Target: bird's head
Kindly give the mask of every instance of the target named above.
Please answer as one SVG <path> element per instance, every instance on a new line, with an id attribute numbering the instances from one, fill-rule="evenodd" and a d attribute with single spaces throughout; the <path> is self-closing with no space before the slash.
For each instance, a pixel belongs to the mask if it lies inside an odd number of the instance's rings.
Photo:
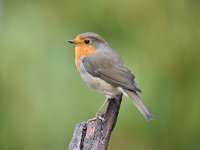
<path id="1" fill-rule="evenodd" d="M 107 43 L 101 36 L 96 33 L 92 32 L 87 32 L 85 33 L 84 33 L 77 35 L 75 39 L 73 40 L 68 40 L 69 43 L 75 44 L 77 50 L 78 49 L 86 49 L 90 50 L 88 49 L 94 50 L 98 49 L 100 47 L 107 45 Z"/>

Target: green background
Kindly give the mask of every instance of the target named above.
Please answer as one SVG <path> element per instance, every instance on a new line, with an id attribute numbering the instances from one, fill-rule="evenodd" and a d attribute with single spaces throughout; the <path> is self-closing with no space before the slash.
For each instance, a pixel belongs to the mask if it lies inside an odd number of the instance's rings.
<path id="1" fill-rule="evenodd" d="M 76 70 L 74 62 L 74 46 L 67 43 L 66 40 L 74 38 L 77 34 L 89 31 L 96 32 L 103 36 L 120 55 L 126 64 L 136 76 L 136 81 L 143 90 L 141 96 L 147 106 L 154 115 L 155 121 L 147 122 L 128 98 L 123 99 L 117 124 L 111 138 L 109 146 L 109 150 L 148 150 L 195 150 L 200 149 L 200 53 L 200 1 L 196 0 L 124 0 L 103 0 L 99 1 L 89 0 L 75 0 L 71 1 L 63 0 L 0 0 L 0 150 L 62 150 L 67 149 L 76 123 L 93 117 L 105 98 L 87 87 Z"/>

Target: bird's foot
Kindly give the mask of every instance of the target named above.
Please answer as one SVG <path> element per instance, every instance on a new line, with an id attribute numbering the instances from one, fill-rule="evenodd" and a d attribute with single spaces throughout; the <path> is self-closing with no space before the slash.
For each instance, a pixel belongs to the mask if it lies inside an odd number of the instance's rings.
<path id="1" fill-rule="evenodd" d="M 106 120 L 102 117 L 102 113 L 98 111 L 96 114 L 96 118 L 101 119 L 99 120 L 104 121 Z"/>
<path id="2" fill-rule="evenodd" d="M 98 119 L 104 122 L 105 120 L 101 115 L 103 114 L 101 112 L 97 112 L 95 117 L 88 120 L 87 123 L 94 121 L 96 121 Z"/>

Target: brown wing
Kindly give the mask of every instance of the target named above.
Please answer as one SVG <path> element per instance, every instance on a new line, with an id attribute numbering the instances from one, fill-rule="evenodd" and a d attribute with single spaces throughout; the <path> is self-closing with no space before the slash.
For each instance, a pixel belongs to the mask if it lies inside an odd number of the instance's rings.
<path id="1" fill-rule="evenodd" d="M 119 56 L 115 54 L 111 54 L 103 53 L 101 54 L 95 54 L 88 56 L 85 57 L 82 62 L 86 71 L 93 76 L 100 78 L 116 87 L 121 87 L 128 90 L 132 90 L 134 91 L 141 92 L 141 90 L 137 85 L 134 80 L 135 77 L 134 76 L 129 69 L 123 66 L 123 63 Z"/>

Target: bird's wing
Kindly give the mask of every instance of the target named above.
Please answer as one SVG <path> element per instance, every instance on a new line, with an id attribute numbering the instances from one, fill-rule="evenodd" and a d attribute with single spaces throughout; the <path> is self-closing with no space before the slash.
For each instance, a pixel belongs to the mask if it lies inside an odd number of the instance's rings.
<path id="1" fill-rule="evenodd" d="M 106 53 L 102 53 L 104 54 L 95 54 L 88 56 L 85 57 L 82 61 L 83 64 L 86 71 L 93 76 L 100 78 L 114 86 L 119 87 L 121 87 L 125 89 L 134 91 L 139 92 L 141 92 L 141 90 L 137 85 L 134 80 L 135 77 L 134 76 L 129 69 L 124 66 L 122 61 L 119 57 L 118 55 L 114 54 Z"/>

